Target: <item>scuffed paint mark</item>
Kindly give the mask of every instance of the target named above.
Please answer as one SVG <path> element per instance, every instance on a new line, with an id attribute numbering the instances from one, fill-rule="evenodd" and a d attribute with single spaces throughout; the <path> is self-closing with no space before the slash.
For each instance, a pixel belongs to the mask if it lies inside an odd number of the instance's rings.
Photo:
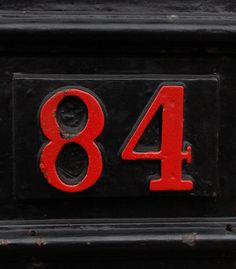
<path id="1" fill-rule="evenodd" d="M 36 240 L 36 244 L 39 246 L 43 246 L 47 244 L 46 243 L 43 239 L 39 238 Z"/>
<path id="2" fill-rule="evenodd" d="M 194 247 L 196 243 L 197 239 L 196 237 L 197 235 L 196 233 L 192 233 L 190 234 L 184 234 L 182 238 L 182 241 L 183 243 L 188 245 L 189 246 Z"/>
<path id="3" fill-rule="evenodd" d="M 10 244 L 11 242 L 9 240 L 3 239 L 1 240 L 0 241 L 0 245 L 2 246 L 6 246 Z"/>

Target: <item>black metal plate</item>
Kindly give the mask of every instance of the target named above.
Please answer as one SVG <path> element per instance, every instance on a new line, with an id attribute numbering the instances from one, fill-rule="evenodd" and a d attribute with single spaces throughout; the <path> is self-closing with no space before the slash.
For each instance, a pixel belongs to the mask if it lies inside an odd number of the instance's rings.
<path id="1" fill-rule="evenodd" d="M 184 195 L 216 196 L 219 191 L 219 186 L 217 169 L 218 151 L 218 113 L 219 109 L 218 98 L 218 76 L 188 76 L 184 75 L 174 76 L 155 75 L 149 76 L 127 76 L 65 75 L 28 75 L 16 74 L 14 78 L 14 136 L 15 174 L 14 178 L 15 186 L 15 195 L 19 198 L 49 198 L 86 197 L 152 196 L 167 195 Z M 38 115 L 41 104 L 46 97 L 59 88 L 73 85 L 86 88 L 95 93 L 103 103 L 106 116 L 105 128 L 96 141 L 102 145 L 104 166 L 102 176 L 95 185 L 83 192 L 74 194 L 69 194 L 56 190 L 48 184 L 39 170 L 39 152 L 42 145 L 46 140 L 40 129 Z M 172 83 L 185 84 L 184 117 L 184 125 L 183 140 L 188 141 L 192 144 L 193 158 L 191 165 L 183 165 L 183 172 L 193 177 L 196 184 L 193 192 L 166 192 L 149 192 L 147 177 L 153 174 L 160 173 L 160 161 L 123 161 L 120 157 L 120 148 L 151 97 L 162 83 Z M 158 134 L 162 117 L 157 113 L 140 143 L 159 146 Z M 70 159 L 85 166 L 83 157 L 79 160 Z M 62 158 L 60 165 L 64 163 L 67 169 L 75 169 L 66 165 Z M 69 149 L 64 159 L 71 158 Z"/>

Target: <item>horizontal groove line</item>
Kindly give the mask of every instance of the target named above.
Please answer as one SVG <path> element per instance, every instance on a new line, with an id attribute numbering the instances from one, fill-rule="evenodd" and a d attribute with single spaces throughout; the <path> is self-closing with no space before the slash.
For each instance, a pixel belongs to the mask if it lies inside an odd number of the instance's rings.
<path id="1" fill-rule="evenodd" d="M 137 250 L 148 251 L 152 249 L 158 249 L 162 250 L 169 249 L 192 250 L 196 249 L 223 250 L 227 249 L 233 252 L 236 248 L 236 218 L 213 218 L 211 219 L 164 219 L 161 221 L 157 219 L 118 219 L 70 220 L 53 220 L 45 221 L 41 220 L 29 221 L 0 221 L 0 249 L 4 251 L 30 250 L 47 249 L 64 252 L 66 247 L 66 251 L 91 251 L 100 249 L 107 251 L 130 251 Z M 124 247 L 128 245 L 133 247 L 128 250 Z"/>

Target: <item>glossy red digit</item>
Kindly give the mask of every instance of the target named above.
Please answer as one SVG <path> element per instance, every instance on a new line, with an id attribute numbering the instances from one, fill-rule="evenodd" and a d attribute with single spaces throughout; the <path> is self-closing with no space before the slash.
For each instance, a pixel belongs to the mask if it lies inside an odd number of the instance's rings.
<path id="1" fill-rule="evenodd" d="M 193 182 L 190 180 L 182 180 L 182 163 L 185 158 L 189 164 L 191 161 L 191 146 L 189 145 L 183 153 L 183 110 L 184 86 L 162 86 L 159 92 L 155 94 L 154 98 L 150 104 L 145 114 L 142 118 L 123 150 L 121 155 L 122 159 L 129 160 L 138 160 L 142 159 L 153 160 L 161 160 L 161 176 L 159 179 L 153 178 L 150 182 L 150 191 L 184 191 L 193 189 Z M 153 151 L 143 152 L 138 152 L 134 150 L 139 140 L 153 117 L 160 107 L 163 107 L 162 118 L 162 134 L 161 149 L 157 152 Z"/>
<path id="2" fill-rule="evenodd" d="M 65 192 L 79 192 L 89 188 L 98 180 L 102 172 L 103 164 L 101 152 L 94 141 L 101 133 L 104 127 L 104 114 L 98 100 L 93 95 L 86 91 L 78 89 L 66 89 L 68 90 L 63 90 L 56 93 L 47 100 L 43 105 L 40 112 L 40 123 L 42 131 L 49 141 L 43 149 L 40 158 L 40 168 L 49 184 L 58 189 Z M 75 185 L 70 185 L 63 182 L 58 175 L 56 167 L 56 160 L 63 146 L 68 143 L 77 143 L 84 148 L 87 153 L 88 159 L 88 165 L 87 172 L 82 181 Z M 78 133 L 78 134 L 68 138 L 64 138 L 61 134 L 59 125 L 55 116 L 57 108 L 62 99 L 67 96 L 74 96 L 80 98 L 86 106 L 88 111 L 88 119 L 86 124 L 82 131 Z"/>

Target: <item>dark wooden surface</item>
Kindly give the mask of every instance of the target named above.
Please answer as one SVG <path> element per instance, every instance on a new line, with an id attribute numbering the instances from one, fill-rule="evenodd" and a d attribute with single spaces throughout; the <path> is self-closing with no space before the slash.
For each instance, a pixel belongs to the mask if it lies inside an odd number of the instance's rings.
<path id="1" fill-rule="evenodd" d="M 0 188 L 0 245 L 1 266 L 16 268 L 76 268 L 80 266 L 87 268 L 103 267 L 128 268 L 177 268 L 185 267 L 200 268 L 235 268 L 235 259 L 236 165 L 236 105 L 236 58 L 235 54 L 236 28 L 236 4 L 233 0 L 187 1 L 84 1 L 7 1 L 1 0 L 0 5 Z M 13 157 L 12 93 L 14 73 L 31 74 L 83 74 L 144 75 L 155 74 L 184 75 L 217 75 L 220 79 L 220 102 L 218 160 L 220 193 L 216 197 L 122 198 L 87 198 L 58 200 L 44 199 L 27 199 L 23 201 L 15 199 L 13 176 L 15 172 Z M 24 173 L 29 173 L 32 167 L 28 166 Z M 206 155 L 204 161 L 210 161 Z"/>

